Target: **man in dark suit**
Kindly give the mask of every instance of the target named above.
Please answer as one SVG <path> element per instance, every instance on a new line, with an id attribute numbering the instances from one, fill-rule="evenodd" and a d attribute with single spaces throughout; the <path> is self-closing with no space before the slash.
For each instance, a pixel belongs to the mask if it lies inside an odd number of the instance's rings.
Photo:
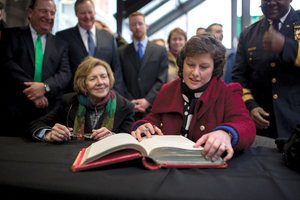
<path id="1" fill-rule="evenodd" d="M 72 73 L 72 78 L 66 92 L 74 91 L 73 88 L 73 80 L 75 72 L 79 64 L 83 61 L 85 57 L 90 56 L 101 59 L 105 61 L 109 64 L 113 71 L 116 82 L 114 88 L 116 91 L 122 95 L 124 94 L 122 75 L 121 67 L 118 58 L 116 41 L 112 35 L 106 31 L 97 29 L 95 26 L 95 14 L 94 5 L 92 0 L 77 0 L 75 4 L 75 13 L 78 19 L 78 25 L 69 29 L 58 32 L 56 35 L 60 37 L 66 41 L 69 45 L 69 60 Z"/>
<path id="2" fill-rule="evenodd" d="M 145 17 L 142 13 L 134 12 L 129 16 L 130 28 L 133 34 L 133 43 L 123 46 L 118 49 L 123 73 L 123 78 L 125 85 L 125 97 L 132 101 L 135 105 L 136 120 L 143 118 L 146 114 L 150 112 L 150 109 L 162 85 L 167 82 L 168 68 L 168 58 L 166 48 L 158 45 L 150 41 L 148 41 L 147 32 L 148 27 L 145 22 Z"/>
<path id="3" fill-rule="evenodd" d="M 242 85 L 244 93 L 243 98 L 254 122 L 257 128 L 257 134 L 275 138 L 280 137 L 289 138 L 296 126 L 300 121 L 300 53 L 299 49 L 300 33 L 300 12 L 293 9 L 290 5 L 291 0 L 272 1 L 268 0 L 262 0 L 261 8 L 265 17 L 261 20 L 243 30 L 241 34 L 235 61 L 232 73 L 232 82 L 238 82 Z"/>
<path id="4" fill-rule="evenodd" d="M 5 81 L 0 85 L 3 89 L 2 106 L 5 112 L 1 121 L 4 125 L 0 127 L 9 127 L 9 132 L 1 132 L 1 134 L 20 136 L 25 133 L 26 127 L 31 121 L 40 117 L 47 113 L 60 103 L 63 94 L 63 90 L 69 82 L 71 76 L 68 58 L 68 44 L 61 39 L 54 36 L 50 33 L 53 26 L 56 9 L 52 0 L 31 0 L 27 11 L 30 24 L 24 27 L 11 28 L 5 29 L 2 33 L 1 55 L 3 55 L 2 61 L 3 77 L 1 81 Z"/>

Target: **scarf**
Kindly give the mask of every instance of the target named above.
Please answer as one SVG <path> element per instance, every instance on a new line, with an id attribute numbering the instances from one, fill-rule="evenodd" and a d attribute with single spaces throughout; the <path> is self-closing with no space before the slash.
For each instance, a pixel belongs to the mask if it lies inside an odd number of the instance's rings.
<path id="1" fill-rule="evenodd" d="M 103 121 L 101 125 L 101 127 L 105 127 L 109 130 L 112 131 L 115 116 L 116 108 L 116 94 L 111 90 L 110 90 L 107 95 L 103 98 L 101 102 L 95 105 L 85 96 L 84 95 L 79 93 L 77 96 L 79 103 L 78 109 L 75 117 L 75 121 L 73 131 L 76 133 L 84 134 L 85 122 L 86 113 L 87 109 L 94 109 L 97 113 L 97 110 L 101 110 L 101 109 L 105 108 L 103 115 L 104 115 Z"/>
<path id="2" fill-rule="evenodd" d="M 182 127 L 180 132 L 183 136 L 188 137 L 189 131 L 189 126 L 194 113 L 194 109 L 197 102 L 199 98 L 202 94 L 205 89 L 209 86 L 211 79 L 209 82 L 195 90 L 191 90 L 184 82 L 184 80 L 182 80 L 181 83 L 181 91 L 184 102 L 184 115 Z"/>
<path id="3" fill-rule="evenodd" d="M 175 58 L 176 60 L 178 53 L 179 52 L 172 51 L 172 49 L 169 50 Z"/>

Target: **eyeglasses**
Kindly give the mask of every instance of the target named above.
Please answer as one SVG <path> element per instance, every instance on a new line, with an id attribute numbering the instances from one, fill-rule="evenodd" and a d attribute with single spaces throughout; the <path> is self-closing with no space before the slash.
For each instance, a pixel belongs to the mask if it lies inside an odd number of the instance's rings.
<path id="1" fill-rule="evenodd" d="M 39 9 L 39 12 L 44 15 L 47 15 L 49 13 L 51 17 L 55 16 L 55 12 L 53 11 L 49 11 L 45 9 Z"/>
<path id="2" fill-rule="evenodd" d="M 137 25 L 141 27 L 142 26 L 145 24 L 142 22 L 138 22 L 136 23 L 130 23 L 130 27 L 136 27 Z"/>
<path id="3" fill-rule="evenodd" d="M 82 137 L 90 139 L 92 134 L 93 133 L 85 133 L 83 134 L 71 132 L 70 135 L 70 136 L 75 137 Z"/>
<path id="4" fill-rule="evenodd" d="M 70 132 L 70 136 L 76 138 L 85 138 L 90 139 L 91 137 L 92 133 L 85 133 L 81 134 L 81 133 Z M 69 130 L 69 118 L 68 120 L 70 112 L 72 108 L 72 105 L 71 105 L 68 111 L 67 118 L 67 127 Z"/>
<path id="5" fill-rule="evenodd" d="M 70 136 L 75 138 L 72 139 L 79 140 L 77 139 L 82 140 L 83 138 L 87 139 L 91 139 L 91 137 L 92 133 L 80 133 L 70 132 Z M 72 110 L 72 105 L 71 105 L 68 111 L 67 118 L 67 127 L 69 130 L 69 123 L 68 119 L 70 112 L 71 108 Z M 110 134 L 113 135 L 116 133 L 110 131 Z M 104 138 L 108 136 L 109 135 L 105 135 Z"/>

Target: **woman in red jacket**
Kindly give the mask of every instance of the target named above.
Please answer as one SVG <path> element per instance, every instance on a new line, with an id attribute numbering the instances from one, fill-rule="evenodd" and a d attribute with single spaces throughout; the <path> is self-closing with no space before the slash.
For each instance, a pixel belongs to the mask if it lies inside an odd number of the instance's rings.
<path id="1" fill-rule="evenodd" d="M 179 68 L 178 78 L 171 82 L 162 86 L 161 90 L 156 98 L 151 111 L 145 118 L 134 123 L 131 130 L 131 134 L 140 141 L 143 134 L 150 138 L 152 134 L 178 135 L 180 134 L 196 142 L 195 147 L 205 144 L 202 153 L 206 159 L 211 159 L 213 162 L 227 150 L 227 155 L 222 159 L 225 161 L 231 159 L 235 150 L 237 151 L 245 149 L 251 146 L 254 141 L 256 133 L 254 123 L 249 115 L 242 98 L 242 87 L 237 83 L 225 84 L 220 77 L 222 77 L 225 58 L 225 48 L 216 38 L 213 34 L 201 34 L 193 37 L 187 41 L 177 56 L 177 64 Z M 144 131 L 147 127 L 150 131 Z"/>

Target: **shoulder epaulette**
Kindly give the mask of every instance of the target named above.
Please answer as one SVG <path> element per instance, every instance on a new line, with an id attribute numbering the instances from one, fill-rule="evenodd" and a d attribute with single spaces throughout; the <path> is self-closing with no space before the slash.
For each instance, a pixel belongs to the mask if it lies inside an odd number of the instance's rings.
<path id="1" fill-rule="evenodd" d="M 246 26 L 244 27 L 247 28 L 251 26 L 253 24 L 250 24 Z"/>

